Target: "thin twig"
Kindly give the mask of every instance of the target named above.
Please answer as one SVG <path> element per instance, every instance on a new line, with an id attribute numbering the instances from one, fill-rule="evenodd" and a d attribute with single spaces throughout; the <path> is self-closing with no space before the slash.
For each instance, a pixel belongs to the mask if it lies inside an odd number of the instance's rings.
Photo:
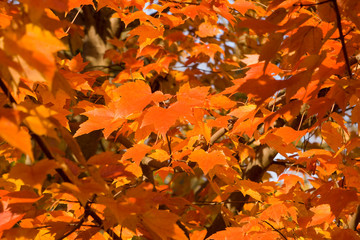
<path id="1" fill-rule="evenodd" d="M 273 230 L 277 232 L 286 240 L 287 240 L 286 236 L 284 235 L 277 229 L 268 222 L 263 220 L 263 222 L 264 222 L 270 226 Z"/>
<path id="2" fill-rule="evenodd" d="M 353 27 L 349 29 L 348 32 L 345 33 L 344 36 L 345 37 L 353 31 L 355 30 L 355 27 Z M 340 37 L 336 37 L 338 38 L 328 38 L 331 40 L 340 40 Z M 351 63 L 350 64 L 351 66 Z"/>
<path id="3" fill-rule="evenodd" d="M 300 131 L 301 126 L 304 118 L 305 112 L 306 111 L 304 111 L 301 116 L 301 117 L 298 127 L 297 131 Z"/>
<path id="4" fill-rule="evenodd" d="M 80 228 L 87 219 L 91 211 L 91 203 L 95 201 L 96 195 L 94 194 L 92 198 L 92 199 L 87 201 L 84 210 L 84 215 L 79 222 L 75 225 L 73 229 L 72 229 L 68 232 L 56 240 L 60 240 L 64 239 Z"/>
<path id="5" fill-rule="evenodd" d="M 211 136 L 210 140 L 208 144 L 208 145 L 203 146 L 203 149 L 206 150 L 210 148 L 210 146 L 211 146 L 220 138 L 233 128 L 233 126 L 235 123 L 237 119 L 233 119 L 229 120 L 229 123 L 227 128 L 221 128 Z"/>
<path id="6" fill-rule="evenodd" d="M 331 0 L 334 5 L 334 10 L 336 14 L 337 25 L 339 33 L 340 39 L 342 46 L 343 54 L 345 59 L 346 67 L 349 77 L 352 78 L 351 67 L 350 69 L 350 64 L 347 51 L 345 42 L 345 38 L 343 34 L 342 26 L 341 21 L 341 17 L 337 2 L 336 0 Z"/>
<path id="7" fill-rule="evenodd" d="M 83 5 L 81 5 L 78 11 L 71 22 L 70 26 L 69 26 L 65 32 L 67 34 L 71 27 L 71 26 L 74 22 L 79 14 L 83 7 Z"/>

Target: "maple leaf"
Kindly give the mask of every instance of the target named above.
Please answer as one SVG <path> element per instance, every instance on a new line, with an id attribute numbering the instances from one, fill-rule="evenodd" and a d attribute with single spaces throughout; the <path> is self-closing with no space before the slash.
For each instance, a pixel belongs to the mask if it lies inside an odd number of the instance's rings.
<path id="1" fill-rule="evenodd" d="M 64 49 L 64 44 L 59 40 L 50 32 L 40 28 L 40 27 L 30 23 L 25 26 L 25 34 L 18 36 L 10 34 L 6 34 L 4 41 L 5 47 L 10 54 L 18 55 L 22 57 L 27 63 L 38 71 L 43 74 L 46 79 L 52 87 L 52 81 L 55 74 L 56 69 L 55 60 L 55 53 L 60 50 Z"/>
<path id="2" fill-rule="evenodd" d="M 29 133 L 23 127 L 19 126 L 23 117 L 19 112 L 13 110 L 5 109 L 0 109 L 0 136 L 11 145 L 17 148 L 23 152 L 28 155 L 33 159 L 33 156 L 31 142 L 31 138 Z"/>
<path id="3" fill-rule="evenodd" d="M 245 15 L 246 12 L 251 9 L 256 9 L 256 5 L 253 2 L 244 0 L 236 0 L 231 6 L 243 15 Z"/>
<path id="4" fill-rule="evenodd" d="M 319 205 L 310 209 L 310 211 L 314 213 L 314 214 L 311 219 L 311 220 L 307 225 L 307 227 L 315 226 L 316 225 L 326 223 L 330 223 L 334 220 L 335 216 L 332 213 L 328 204 L 321 204 L 323 205 Z"/>
<path id="5" fill-rule="evenodd" d="M 174 239 L 178 239 L 180 240 L 186 238 L 184 233 L 176 223 L 179 217 L 173 213 L 167 212 L 169 211 L 151 209 L 153 210 L 148 211 L 141 216 L 142 222 L 146 229 L 150 232 L 152 236 L 162 239 L 167 239 L 169 238 Z"/>
<path id="6" fill-rule="evenodd" d="M 297 237 L 313 239 L 358 239 L 357 233 L 360 174 L 357 163 L 360 143 L 357 130 L 360 120 L 358 71 L 359 33 L 352 30 L 360 26 L 358 12 L 360 5 L 357 1 L 343 0 L 319 3 L 315 0 L 280 0 L 266 1 L 244 0 L 178 1 L 114 0 L 0 1 L 0 105 L 0 173 L 0 236 L 6 239 L 21 238 L 95 238 L 202 239 L 274 239 Z M 103 138 L 98 131 L 79 138 L 76 137 L 102 129 Z M 282 154 L 286 159 L 272 161 Z"/>
<path id="7" fill-rule="evenodd" d="M 111 93 L 117 97 L 112 100 L 117 103 L 115 103 L 116 111 L 116 115 L 127 117 L 130 114 L 141 112 L 147 105 L 151 103 L 152 100 L 157 98 L 157 96 L 153 97 L 150 86 L 143 81 L 138 80 L 134 82 L 128 82 L 117 88 Z"/>
<path id="8" fill-rule="evenodd" d="M 142 128 L 146 126 L 151 125 L 163 136 L 165 137 L 166 133 L 170 128 L 178 119 L 183 118 L 192 118 L 191 109 L 196 106 L 201 106 L 205 104 L 206 98 L 209 88 L 207 87 L 200 87 L 190 88 L 189 84 L 184 84 L 180 89 L 177 95 L 177 100 L 179 100 L 166 109 L 156 106 L 151 107 L 146 112 L 142 121 Z"/>
<path id="9" fill-rule="evenodd" d="M 80 53 L 79 53 L 68 62 L 69 71 L 70 70 L 74 72 L 80 72 L 87 66 L 89 62 L 83 62 L 83 59 Z"/>
<path id="10" fill-rule="evenodd" d="M 213 151 L 209 153 L 204 151 L 205 150 L 199 149 L 201 150 L 196 150 L 192 153 L 191 153 L 189 157 L 189 161 L 198 162 L 199 166 L 203 171 L 205 175 L 212 169 L 217 165 L 227 165 L 227 162 L 223 153 L 219 151 Z"/>
<path id="11" fill-rule="evenodd" d="M 123 161 L 128 159 L 132 159 L 137 165 L 139 165 L 141 161 L 149 151 L 151 151 L 152 148 L 150 146 L 143 144 L 137 144 L 132 147 L 128 149 L 122 157 L 121 160 Z"/>
<path id="12" fill-rule="evenodd" d="M 24 164 L 19 163 L 14 166 L 10 171 L 9 176 L 11 178 L 20 179 L 25 183 L 30 185 L 40 190 L 43 182 L 46 178 L 47 174 L 51 173 L 57 166 L 57 162 L 50 160 L 41 160 L 34 165 L 32 166 L 28 166 Z"/>
<path id="13" fill-rule="evenodd" d="M 133 114 L 136 114 L 143 110 L 146 106 L 152 102 L 158 103 L 157 102 L 165 100 L 168 96 L 163 95 L 159 92 L 152 94 L 149 86 L 145 82 L 138 80 L 138 81 L 126 83 L 108 93 L 113 97 L 113 104 L 100 108 L 94 108 L 82 114 L 90 118 L 87 121 L 81 124 L 79 129 L 74 136 L 76 137 L 90 132 L 104 128 L 103 133 L 106 138 L 114 131 L 121 127 L 126 122 L 126 118 Z M 106 121 L 106 127 L 103 125 Z"/>
<path id="14" fill-rule="evenodd" d="M 82 114 L 90 118 L 85 122 L 81 124 L 80 123 L 80 128 L 78 129 L 74 135 L 74 137 L 77 137 L 81 135 L 89 133 L 96 130 L 103 129 L 104 137 L 108 138 L 111 133 L 117 129 L 122 126 L 122 125 L 126 120 L 122 118 L 117 118 L 113 109 L 109 109 L 108 107 L 104 107 L 102 108 L 96 108 L 87 112 Z"/>
<path id="15" fill-rule="evenodd" d="M 2 209 L 4 211 L 0 212 L 0 237 L 3 231 L 11 228 L 19 221 L 25 216 L 25 213 L 21 214 L 15 213 L 13 213 L 9 207 L 9 206 L 8 202 L 4 201 L 1 201 Z"/>
<path id="16" fill-rule="evenodd" d="M 295 207 L 289 207 L 285 204 L 281 203 L 276 203 L 278 204 L 273 204 L 266 209 L 261 213 L 260 218 L 263 220 L 271 219 L 275 221 L 278 225 L 283 217 L 286 220 L 289 220 L 285 218 L 291 218 L 291 220 L 297 222 L 297 212 Z"/>
<path id="17" fill-rule="evenodd" d="M 219 29 L 214 25 L 208 22 L 202 22 L 199 27 L 199 31 L 197 33 L 199 37 L 211 37 L 216 35 L 220 33 L 221 33 Z"/>
<path id="18" fill-rule="evenodd" d="M 144 126 L 152 125 L 156 130 L 158 132 L 164 137 L 171 126 L 175 124 L 176 120 L 179 118 L 179 114 L 176 108 L 174 105 L 173 105 L 166 109 L 156 106 L 154 106 L 150 108 L 146 112 L 142 122 L 141 128 L 146 127 Z"/>
<path id="19" fill-rule="evenodd" d="M 331 232 L 331 238 L 334 239 L 352 239 L 356 240 L 360 239 L 360 238 L 357 233 L 349 229 L 342 229 L 336 228 L 335 230 Z"/>
<path id="20" fill-rule="evenodd" d="M 355 192 L 351 190 L 342 189 L 338 188 L 335 188 L 323 194 L 322 195 L 318 202 L 319 205 L 324 204 L 329 204 L 332 212 L 336 218 L 339 215 L 344 208 L 351 202 L 359 200 Z"/>
<path id="21" fill-rule="evenodd" d="M 336 152 L 343 144 L 343 137 L 339 131 L 340 127 L 337 123 L 333 122 L 327 122 L 322 125 L 321 130 L 322 135 L 327 144 Z"/>
<path id="22" fill-rule="evenodd" d="M 274 24 L 269 21 L 262 19 L 246 19 L 246 20 L 239 22 L 236 26 L 236 27 L 243 28 L 249 28 L 255 31 L 258 36 L 262 35 L 266 33 L 269 33 L 277 31 L 279 28 L 280 27 Z"/>
<path id="23" fill-rule="evenodd" d="M 288 38 L 285 39 L 282 48 L 289 48 L 290 53 L 291 52 L 296 50 L 295 54 L 291 57 L 291 59 L 294 63 L 298 61 L 302 55 L 303 56 L 305 53 L 314 54 L 318 54 L 322 44 L 321 41 L 323 34 L 321 29 L 317 27 L 311 26 L 303 26 L 298 29 L 295 33 Z"/>
<path id="24" fill-rule="evenodd" d="M 161 22 L 160 20 L 149 15 L 142 11 L 135 11 L 137 12 L 130 13 L 126 15 L 122 14 L 121 17 L 122 20 L 125 24 L 125 26 L 136 20 L 140 20 L 141 22 L 145 22 L 149 21 L 152 25 L 156 27 L 160 27 L 161 26 Z M 144 30 L 145 28 L 141 27 L 139 30 Z M 135 33 L 139 31 L 136 31 L 132 33 Z M 139 33 L 139 36 L 143 35 Z"/>
<path id="25" fill-rule="evenodd" d="M 140 51 L 145 47 L 149 45 L 155 40 L 158 38 L 162 38 L 164 31 L 165 30 L 161 27 L 155 28 L 153 26 L 147 25 L 141 25 L 129 32 L 130 36 L 134 36 L 137 35 L 139 36 L 138 40 L 140 47 Z"/>
<path id="26" fill-rule="evenodd" d="M 26 3 L 32 7 L 39 8 L 39 9 L 48 8 L 58 11 L 62 12 L 66 12 L 74 8 L 79 7 L 82 5 L 91 5 L 95 7 L 93 1 L 91 0 L 64 0 L 62 1 L 42 0 L 35 3 L 30 0 L 22 0 L 22 2 Z"/>

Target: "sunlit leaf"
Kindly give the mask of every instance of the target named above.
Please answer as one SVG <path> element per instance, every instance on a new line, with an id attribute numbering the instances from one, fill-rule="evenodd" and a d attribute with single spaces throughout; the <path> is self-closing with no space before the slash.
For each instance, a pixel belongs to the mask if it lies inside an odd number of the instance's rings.
<path id="1" fill-rule="evenodd" d="M 206 174 L 213 168 L 217 165 L 227 165 L 227 162 L 223 153 L 219 151 L 213 151 L 209 153 L 208 153 L 201 149 L 202 150 L 196 150 L 192 153 L 190 154 L 189 159 L 191 161 L 196 162 L 198 163 L 200 168 L 203 170 L 204 174 Z"/>

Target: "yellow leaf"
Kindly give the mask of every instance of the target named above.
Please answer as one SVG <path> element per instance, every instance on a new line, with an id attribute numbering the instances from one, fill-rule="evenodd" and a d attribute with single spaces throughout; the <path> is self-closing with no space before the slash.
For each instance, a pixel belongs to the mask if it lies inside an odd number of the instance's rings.
<path id="1" fill-rule="evenodd" d="M 169 159 L 170 158 L 169 154 L 165 151 L 161 149 L 156 149 L 153 153 L 148 156 L 151 158 L 153 158 L 160 161 L 165 161 Z"/>
<path id="2" fill-rule="evenodd" d="M 31 166 L 30 166 L 20 163 L 16 164 L 10 171 L 10 173 L 9 177 L 16 179 L 20 179 L 26 184 L 34 187 L 40 190 L 43 183 L 46 178 L 47 174 L 51 173 L 51 171 L 57 167 L 57 163 L 56 162 L 51 160 L 44 159 Z"/>
<path id="3" fill-rule="evenodd" d="M 217 28 L 217 26 L 208 22 L 202 22 L 199 27 L 199 31 L 196 32 L 199 37 L 212 37 L 222 32 Z"/>
<path id="4" fill-rule="evenodd" d="M 0 137 L 2 138 L 11 145 L 17 148 L 23 152 L 28 155 L 33 159 L 32 147 L 31 142 L 31 138 L 28 132 L 24 128 L 20 126 L 20 122 L 21 117 L 19 112 L 7 109 L 0 109 Z"/>
<path id="5" fill-rule="evenodd" d="M 10 32 L 6 33 L 4 41 L 5 45 L 4 47 L 9 54 L 18 55 L 22 57 L 27 63 L 41 73 L 50 83 L 50 87 L 52 84 L 52 80 L 54 76 L 56 70 L 55 57 L 55 53 L 65 48 L 63 43 L 58 39 L 50 32 L 36 25 L 30 24 L 25 25 L 25 34 L 21 35 L 14 34 Z"/>
<path id="6" fill-rule="evenodd" d="M 341 128 L 337 123 L 333 122 L 326 122 L 322 125 L 321 130 L 321 132 L 322 136 L 328 145 L 336 152 L 337 152 L 338 148 L 341 148 L 343 144 L 343 137 L 339 131 Z"/>

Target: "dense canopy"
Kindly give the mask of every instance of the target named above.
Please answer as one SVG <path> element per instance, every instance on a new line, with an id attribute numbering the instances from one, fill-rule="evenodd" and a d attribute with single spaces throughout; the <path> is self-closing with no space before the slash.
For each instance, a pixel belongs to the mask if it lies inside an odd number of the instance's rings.
<path id="1" fill-rule="evenodd" d="M 360 46 L 360 1 L 343 0 L 107 0 L 0 0 L 0 188 L 0 236 L 5 239 L 180 239 L 237 239 L 360 239 L 357 226 L 360 220 L 360 139 L 359 135 L 360 109 L 360 87 L 358 63 Z"/>

